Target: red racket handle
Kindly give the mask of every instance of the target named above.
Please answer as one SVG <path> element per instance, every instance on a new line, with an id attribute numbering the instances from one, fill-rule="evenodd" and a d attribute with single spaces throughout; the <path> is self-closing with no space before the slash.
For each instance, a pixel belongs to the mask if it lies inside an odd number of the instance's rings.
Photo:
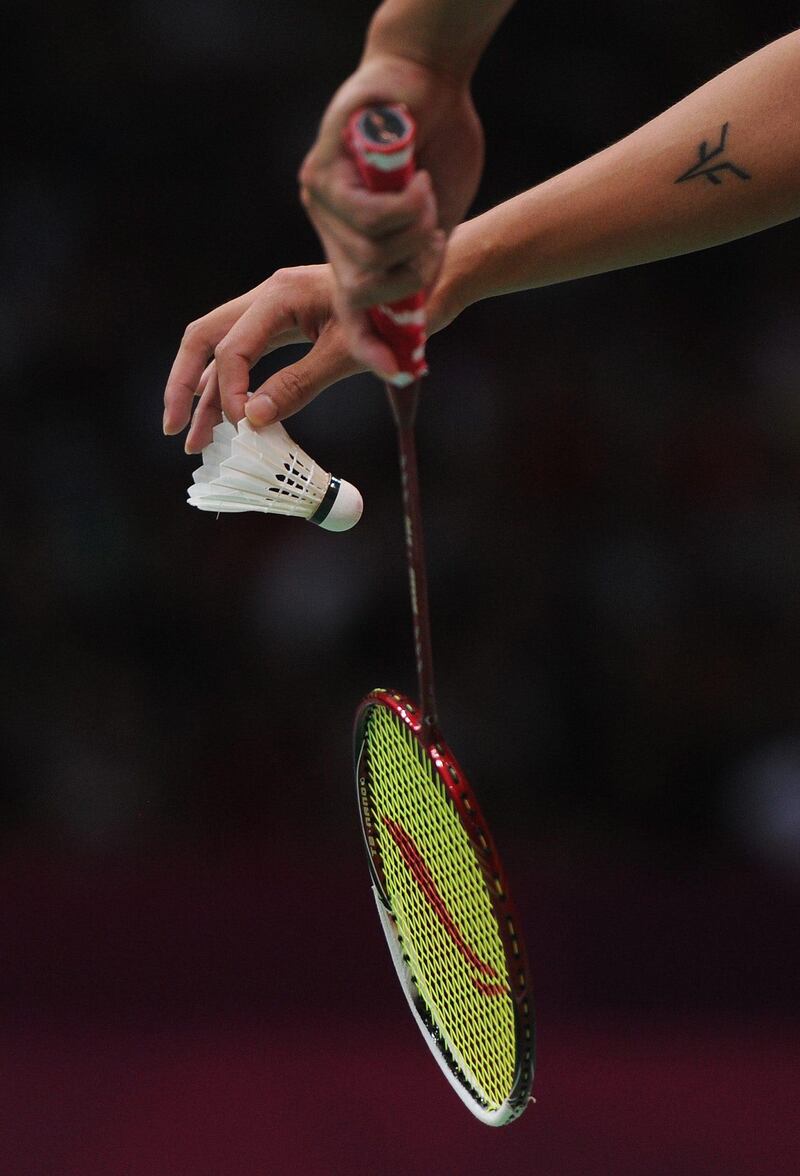
<path id="1" fill-rule="evenodd" d="M 366 186 L 374 192 L 400 191 L 407 185 L 415 171 L 414 150 L 416 127 L 407 109 L 399 104 L 366 108 L 355 112 L 350 118 L 346 131 L 346 142 Z M 399 371 L 392 381 L 396 386 L 407 386 L 428 372 L 425 356 L 426 329 L 424 292 L 419 292 L 391 304 L 373 307 L 369 313 L 377 332 L 390 347 L 398 363 Z"/>

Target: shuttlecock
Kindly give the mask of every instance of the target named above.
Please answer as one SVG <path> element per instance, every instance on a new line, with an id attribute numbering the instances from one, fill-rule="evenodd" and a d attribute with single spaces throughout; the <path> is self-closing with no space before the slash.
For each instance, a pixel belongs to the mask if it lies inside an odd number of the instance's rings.
<path id="1" fill-rule="evenodd" d="M 363 507 L 361 495 L 353 485 L 326 472 L 297 445 L 279 422 L 256 429 L 244 418 L 237 427 L 225 420 L 213 429 L 213 440 L 202 452 L 202 464 L 195 472 L 188 493 L 188 502 L 199 509 L 216 513 L 256 511 L 302 517 L 330 531 L 344 531 L 355 525 L 361 516 Z"/>

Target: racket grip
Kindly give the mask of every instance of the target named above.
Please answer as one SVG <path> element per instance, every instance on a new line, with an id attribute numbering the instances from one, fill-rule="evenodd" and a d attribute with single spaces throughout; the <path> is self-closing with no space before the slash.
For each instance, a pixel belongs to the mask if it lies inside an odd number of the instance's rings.
<path id="1" fill-rule="evenodd" d="M 413 119 L 405 107 L 398 105 L 368 107 L 357 111 L 351 117 L 346 128 L 345 139 L 365 186 L 375 192 L 402 191 L 415 173 L 414 152 L 416 128 Z M 425 356 L 426 326 L 424 291 L 419 292 L 388 305 L 381 304 L 370 309 L 369 314 L 376 331 L 392 350 L 400 370 L 390 381 L 397 387 L 407 386 L 428 372 Z"/>

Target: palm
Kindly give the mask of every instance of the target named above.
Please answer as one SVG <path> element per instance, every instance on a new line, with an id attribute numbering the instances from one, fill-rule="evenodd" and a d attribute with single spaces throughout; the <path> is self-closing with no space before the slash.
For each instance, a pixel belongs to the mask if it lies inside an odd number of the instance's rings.
<path id="1" fill-rule="evenodd" d="M 418 164 L 431 173 L 436 193 L 441 225 L 449 232 L 463 219 L 476 193 L 482 169 L 484 152 L 482 128 L 469 96 L 460 95 L 447 105 L 435 107 L 435 113 L 430 119 L 423 117 L 418 120 Z"/>

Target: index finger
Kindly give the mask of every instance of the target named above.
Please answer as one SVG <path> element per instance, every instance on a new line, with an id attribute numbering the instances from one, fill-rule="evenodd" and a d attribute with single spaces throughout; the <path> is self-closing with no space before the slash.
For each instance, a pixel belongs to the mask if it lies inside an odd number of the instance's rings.
<path id="1" fill-rule="evenodd" d="M 301 341 L 306 337 L 297 325 L 294 315 L 287 307 L 287 300 L 281 297 L 279 287 L 267 297 L 255 301 L 240 318 L 217 346 L 215 351 L 222 409 L 229 420 L 236 424 L 243 416 L 248 397 L 250 371 L 260 358 L 278 345 Z"/>

